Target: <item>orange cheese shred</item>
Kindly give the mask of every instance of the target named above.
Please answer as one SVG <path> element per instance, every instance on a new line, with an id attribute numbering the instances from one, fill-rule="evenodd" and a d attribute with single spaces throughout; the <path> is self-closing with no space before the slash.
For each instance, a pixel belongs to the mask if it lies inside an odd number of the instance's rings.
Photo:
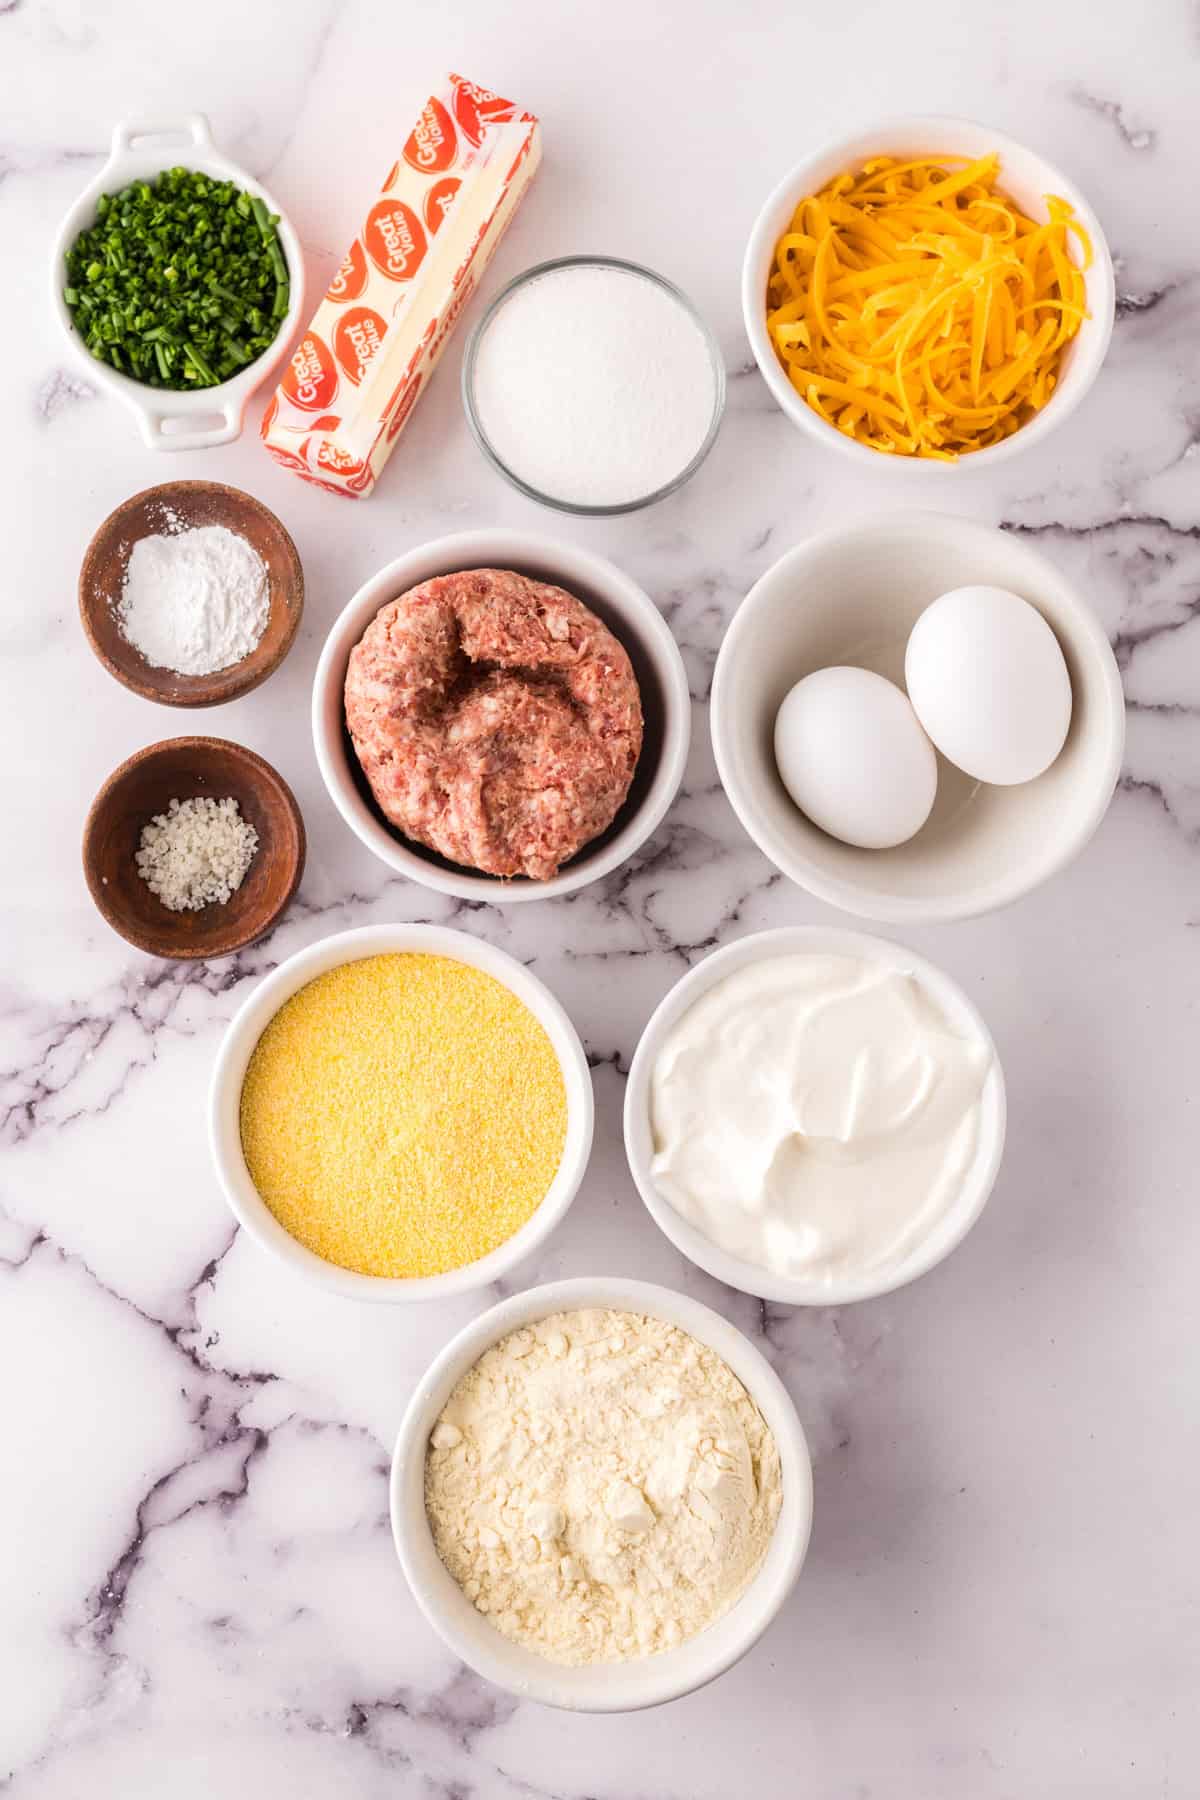
<path id="1" fill-rule="evenodd" d="M 1084 270 L 1092 263 L 1092 246 L 1067 200 L 1046 196 L 1047 219 L 1036 223 L 998 186 L 999 156 L 978 158 L 873 159 L 802 201 L 776 247 L 767 287 L 767 330 L 792 385 L 821 418 L 851 438 L 884 453 L 950 460 L 997 443 L 1015 432 L 1048 402 L 1057 384 L 1062 356 L 1087 314 Z M 1082 268 L 1072 253 L 1073 236 L 1082 256 Z"/>

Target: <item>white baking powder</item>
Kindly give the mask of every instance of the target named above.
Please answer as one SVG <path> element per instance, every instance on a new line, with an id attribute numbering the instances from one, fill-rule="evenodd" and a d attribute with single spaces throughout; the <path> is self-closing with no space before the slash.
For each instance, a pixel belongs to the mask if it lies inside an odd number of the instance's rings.
<path id="1" fill-rule="evenodd" d="M 491 319 L 479 340 L 472 379 L 477 421 L 496 456 L 519 480 L 550 498 L 580 506 L 620 506 L 653 495 L 685 470 L 705 442 L 717 404 L 717 384 L 708 339 L 685 305 L 651 278 L 619 268 L 584 264 L 549 271 L 516 288 Z"/>
<path id="2" fill-rule="evenodd" d="M 247 539 L 223 526 L 206 526 L 144 537 L 133 546 L 117 611 L 121 632 L 149 664 L 187 675 L 209 675 L 239 662 L 256 647 L 266 627 L 270 611 L 269 578 L 264 563 Z"/>

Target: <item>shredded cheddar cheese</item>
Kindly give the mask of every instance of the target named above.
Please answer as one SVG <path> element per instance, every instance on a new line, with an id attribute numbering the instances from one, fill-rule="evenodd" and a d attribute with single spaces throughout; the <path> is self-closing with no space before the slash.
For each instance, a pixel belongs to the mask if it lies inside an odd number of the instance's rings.
<path id="1" fill-rule="evenodd" d="M 1087 315 L 1084 277 L 1070 250 L 1074 233 L 1087 268 L 1092 248 L 1068 201 L 1047 195 L 1047 222 L 1032 221 L 997 185 L 999 156 L 992 154 L 971 163 L 962 158 L 872 159 L 855 172 L 840 175 L 800 204 L 777 246 L 768 282 L 767 324 L 772 343 L 794 387 L 821 418 L 855 440 L 886 453 L 947 460 L 998 443 L 1017 430 L 1047 403 L 1057 383 L 1063 352 Z"/>

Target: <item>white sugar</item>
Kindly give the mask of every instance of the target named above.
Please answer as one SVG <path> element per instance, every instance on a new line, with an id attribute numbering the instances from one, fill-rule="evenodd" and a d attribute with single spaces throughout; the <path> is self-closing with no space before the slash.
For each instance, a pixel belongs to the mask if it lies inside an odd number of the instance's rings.
<path id="1" fill-rule="evenodd" d="M 682 473 L 703 445 L 713 419 L 718 389 L 707 337 L 686 307 L 657 282 L 631 271 L 587 264 L 548 271 L 517 287 L 493 317 L 479 341 L 474 370 L 474 398 L 479 423 L 495 454 L 521 481 L 551 498 L 582 506 L 619 506 L 651 495 Z"/>

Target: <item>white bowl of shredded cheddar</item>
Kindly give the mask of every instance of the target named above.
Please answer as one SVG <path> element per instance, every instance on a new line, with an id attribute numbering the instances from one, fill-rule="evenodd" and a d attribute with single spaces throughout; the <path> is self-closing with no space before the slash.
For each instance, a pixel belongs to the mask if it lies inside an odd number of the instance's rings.
<path id="1" fill-rule="evenodd" d="M 292 1268 L 350 1298 L 397 1301 L 443 1298 L 495 1281 L 540 1245 L 571 1204 L 589 1160 L 593 1119 L 592 1085 L 582 1044 L 564 1010 L 539 980 L 509 955 L 458 931 L 423 925 L 388 925 L 339 933 L 289 958 L 261 982 L 228 1027 L 212 1078 L 209 1136 L 219 1179 L 235 1216 L 257 1242 Z"/>
<path id="2" fill-rule="evenodd" d="M 813 1511 L 811 1464 L 804 1433 L 788 1392 L 761 1352 L 739 1329 L 694 1299 L 657 1285 L 622 1278 L 591 1277 L 549 1283 L 503 1301 L 463 1329 L 434 1360 L 408 1406 L 397 1438 L 391 1471 L 391 1520 L 397 1552 L 416 1601 L 453 1653 L 484 1678 L 522 1698 L 576 1711 L 623 1712 L 657 1705 L 697 1690 L 727 1670 L 757 1643 L 789 1596 L 805 1562 Z M 695 1630 L 697 1601 L 720 1591 L 727 1573 L 732 1584 L 710 1622 Z M 486 1580 L 459 1582 L 439 1549 L 455 1562 L 474 1553 Z M 641 1649 L 616 1643 L 609 1628 L 615 1618 L 629 1622 Z M 568 1639 L 574 1631 L 576 1653 L 567 1659 L 530 1645 Z M 473 1521 L 461 1531 L 455 1521 L 464 1503 Z M 766 1540 L 750 1542 L 755 1517 Z"/>
<path id="3" fill-rule="evenodd" d="M 747 334 L 762 375 L 784 412 L 801 430 L 863 462 L 885 455 L 893 463 L 979 468 L 1030 447 L 1067 418 L 1095 381 L 1111 338 L 1116 293 L 1111 259 L 1098 219 L 1073 183 L 1032 150 L 972 120 L 933 116 L 897 119 L 826 145 L 796 166 L 772 192 L 751 231 L 743 269 L 743 310 Z"/>

